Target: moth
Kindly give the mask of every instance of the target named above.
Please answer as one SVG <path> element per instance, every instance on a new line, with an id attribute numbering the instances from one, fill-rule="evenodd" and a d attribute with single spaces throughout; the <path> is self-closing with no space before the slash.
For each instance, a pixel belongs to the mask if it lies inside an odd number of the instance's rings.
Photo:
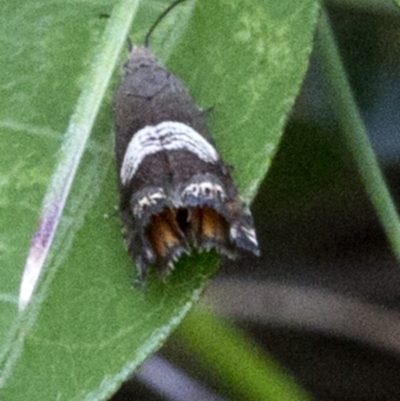
<path id="1" fill-rule="evenodd" d="M 115 99 L 115 149 L 120 197 L 119 207 L 123 226 L 124 238 L 129 254 L 136 264 L 139 283 L 145 279 L 151 265 L 162 275 L 168 274 L 183 253 L 190 254 L 192 249 L 207 250 L 215 249 L 221 254 L 233 259 L 240 250 L 260 255 L 252 216 L 248 206 L 241 198 L 231 176 L 231 168 L 222 159 L 209 135 L 205 119 L 205 112 L 198 108 L 191 97 L 187 88 L 179 78 L 164 68 L 148 48 L 148 39 L 154 27 L 167 13 L 174 6 L 183 0 L 179 0 L 166 9 L 148 33 L 143 47 L 132 46 Z"/>

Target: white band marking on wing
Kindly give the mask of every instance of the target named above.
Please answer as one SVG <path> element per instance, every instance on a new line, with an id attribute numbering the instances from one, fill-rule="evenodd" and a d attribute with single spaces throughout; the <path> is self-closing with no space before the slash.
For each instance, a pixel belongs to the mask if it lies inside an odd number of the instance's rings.
<path id="1" fill-rule="evenodd" d="M 122 183 L 125 185 L 132 179 L 145 157 L 162 151 L 181 150 L 186 150 L 193 153 L 207 163 L 213 163 L 219 160 L 219 156 L 215 148 L 202 136 L 190 127 L 182 123 L 178 122 L 165 121 L 155 126 L 147 126 L 135 133 L 128 146 L 125 154 L 120 173 Z"/>

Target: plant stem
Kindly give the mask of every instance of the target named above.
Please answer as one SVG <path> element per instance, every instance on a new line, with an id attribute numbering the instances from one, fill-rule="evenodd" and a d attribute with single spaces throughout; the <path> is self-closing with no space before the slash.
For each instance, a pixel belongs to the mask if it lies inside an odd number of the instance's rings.
<path id="1" fill-rule="evenodd" d="M 278 401 L 305 401 L 309 400 L 306 394 L 282 368 L 274 360 L 253 344 L 243 334 L 223 320 L 203 309 L 195 308 L 184 320 L 178 329 L 176 335 L 192 354 L 198 355 L 201 360 L 213 374 L 220 378 L 221 385 L 225 385 L 228 391 L 235 395 L 235 399 Z"/>
<path id="2" fill-rule="evenodd" d="M 321 19 L 316 39 L 316 49 L 327 79 L 331 99 L 347 145 L 356 163 L 361 178 L 386 234 L 393 251 L 400 261 L 400 222 L 397 212 L 370 142 L 349 84 L 334 37 L 326 11 L 323 9 L 321 13 Z"/>

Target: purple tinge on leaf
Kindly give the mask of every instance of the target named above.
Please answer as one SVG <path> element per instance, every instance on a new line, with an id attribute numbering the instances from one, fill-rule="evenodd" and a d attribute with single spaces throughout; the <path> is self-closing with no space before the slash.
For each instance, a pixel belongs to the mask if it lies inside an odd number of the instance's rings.
<path id="1" fill-rule="evenodd" d="M 59 203 L 53 203 L 44 208 L 44 212 L 40 221 L 38 228 L 33 236 L 31 243 L 22 278 L 20 287 L 19 300 L 19 310 L 24 310 L 31 298 L 37 283 L 53 239 L 58 223 L 60 211 Z"/>

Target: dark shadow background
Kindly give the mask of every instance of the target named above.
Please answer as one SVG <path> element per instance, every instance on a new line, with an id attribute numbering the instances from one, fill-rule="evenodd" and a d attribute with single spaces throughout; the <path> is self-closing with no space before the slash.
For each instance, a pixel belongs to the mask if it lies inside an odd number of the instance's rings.
<path id="1" fill-rule="evenodd" d="M 229 298 L 230 282 L 242 283 L 244 291 L 250 291 L 254 282 L 277 286 L 277 299 L 282 300 L 279 288 L 293 290 L 300 290 L 304 296 L 316 291 L 315 308 L 326 301 L 324 294 L 346 300 L 360 308 L 372 308 L 376 326 L 389 313 L 400 312 L 400 266 L 393 256 L 343 140 L 326 94 L 326 86 L 317 57 L 313 55 L 307 77 L 290 118 L 278 153 L 253 206 L 263 257 L 225 266 L 208 291 L 208 297 L 214 300 L 216 288 L 224 288 Z M 268 316 L 255 318 L 245 304 L 242 310 L 230 311 L 221 306 L 221 313 L 231 314 L 252 339 L 281 363 L 316 400 L 327 401 L 352 400 L 400 400 L 400 347 L 380 341 L 378 336 L 363 335 L 363 330 L 370 330 L 369 322 L 365 321 L 365 327 L 350 319 L 344 331 L 336 322 L 341 309 L 324 309 L 323 327 L 315 325 L 300 308 L 295 320 L 282 309 L 278 320 Z M 400 197 L 400 12 L 388 0 L 383 7 L 345 7 L 345 2 L 328 2 L 328 10 L 346 68 L 372 143 L 394 198 L 399 206 Z M 162 353 L 171 361 L 218 394 L 218 380 L 199 368 L 195 360 L 177 346 L 167 344 Z M 125 385 L 112 400 L 164 400 L 134 380 Z"/>

